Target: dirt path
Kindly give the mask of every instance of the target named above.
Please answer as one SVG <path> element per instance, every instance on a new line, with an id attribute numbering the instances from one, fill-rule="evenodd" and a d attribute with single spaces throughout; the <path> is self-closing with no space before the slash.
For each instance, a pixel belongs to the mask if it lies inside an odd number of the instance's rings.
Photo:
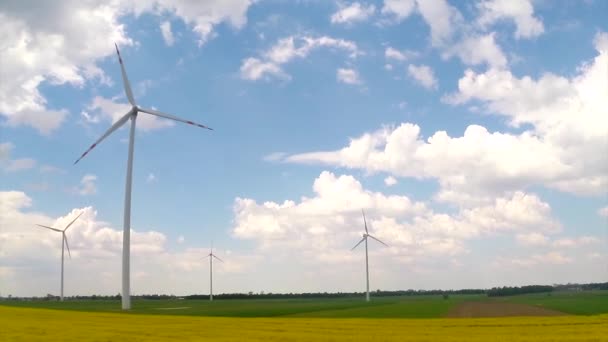
<path id="1" fill-rule="evenodd" d="M 447 317 L 469 318 L 472 317 L 494 317 L 517 316 L 559 316 L 567 314 L 557 311 L 548 309 L 525 304 L 512 303 L 495 301 L 488 301 L 486 302 L 464 302 L 457 305 L 448 312 Z"/>

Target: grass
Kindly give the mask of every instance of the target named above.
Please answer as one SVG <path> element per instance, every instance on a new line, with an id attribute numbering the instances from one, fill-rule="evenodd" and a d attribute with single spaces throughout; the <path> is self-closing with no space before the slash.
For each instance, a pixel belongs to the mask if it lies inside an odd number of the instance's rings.
<path id="1" fill-rule="evenodd" d="M 579 315 L 590 315 L 608 313 L 608 291 L 584 291 L 580 292 L 554 292 L 550 294 L 547 293 L 522 295 L 502 298 L 499 300 L 504 300 L 512 302 L 539 306 L 559 311 L 570 314 Z"/>
<path id="2" fill-rule="evenodd" d="M 452 295 L 447 300 L 439 296 L 376 297 L 368 304 L 361 298 L 317 299 L 271 299 L 249 300 L 216 300 L 212 302 L 205 300 L 134 300 L 131 314 L 176 315 L 226 317 L 275 317 L 298 318 L 308 317 L 315 318 L 443 318 L 451 308 L 464 301 L 506 301 L 539 306 L 575 315 L 608 314 L 608 291 L 587 291 L 585 292 L 562 292 L 514 296 L 509 297 L 491 298 L 481 295 Z M 102 312 L 121 312 L 119 300 L 68 300 L 64 302 L 52 301 L 5 301 L 0 304 L 8 306 Z M 161 309 L 184 308 L 186 309 L 166 310 Z"/>
<path id="3" fill-rule="evenodd" d="M 142 314 L 209 316 L 232 317 L 346 317 L 351 318 L 355 317 L 396 318 L 425 318 L 442 317 L 451 307 L 457 303 L 470 298 L 478 298 L 478 296 L 459 296 L 445 300 L 440 296 L 415 296 L 411 297 L 387 297 L 373 298 L 371 302 L 367 303 L 361 298 L 321 299 L 226 300 L 216 300 L 212 302 L 205 300 L 133 300 L 133 308 L 129 313 Z M 103 312 L 120 312 L 120 300 L 100 300 L 74 301 L 68 300 L 64 302 L 52 301 L 4 301 L 3 305 L 24 307 Z M 185 308 L 186 309 L 162 310 L 168 308 Z"/>
<path id="4" fill-rule="evenodd" d="M 551 341 L 559 340 L 578 341 L 599 341 L 608 337 L 608 315 L 485 319 L 386 319 L 286 318 L 199 317 L 185 316 L 150 315 L 39 309 L 0 306 L 0 340 L 21 341 L 189 341 L 286 341 L 444 341 Z"/>

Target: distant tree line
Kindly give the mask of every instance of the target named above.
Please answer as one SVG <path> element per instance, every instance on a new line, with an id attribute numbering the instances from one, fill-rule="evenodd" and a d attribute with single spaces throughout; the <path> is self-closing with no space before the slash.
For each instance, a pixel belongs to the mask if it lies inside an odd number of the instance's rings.
<path id="1" fill-rule="evenodd" d="M 527 285 L 529 286 L 515 287 L 497 287 L 490 289 L 486 292 L 488 297 L 493 297 L 508 296 L 524 294 L 539 293 L 550 292 L 554 291 L 554 287 L 547 285 Z"/>
<path id="2" fill-rule="evenodd" d="M 387 291 L 375 290 L 373 296 L 378 297 L 403 296 L 438 295 L 446 299 L 451 295 L 481 295 L 485 294 L 490 297 L 510 296 L 515 295 L 537 293 L 550 293 L 554 291 L 578 291 L 601 290 L 608 290 L 608 282 L 602 283 L 572 284 L 532 285 L 517 287 L 496 287 L 489 289 L 429 290 L 407 290 Z M 215 294 L 213 298 L 220 299 L 299 299 L 326 298 L 339 298 L 360 297 L 364 295 L 364 292 L 331 292 L 297 293 L 265 293 L 262 291 L 258 293 L 251 292 L 245 293 L 233 293 Z M 209 294 L 196 294 L 181 296 L 162 294 L 145 294 L 131 296 L 135 299 L 155 300 L 178 299 L 209 299 Z M 121 294 L 115 295 L 98 295 L 65 297 L 66 300 L 121 300 Z M 40 300 L 45 301 L 54 300 L 58 300 L 58 296 L 48 294 L 47 296 L 41 297 L 16 297 L 9 295 L 0 299 L 23 300 Z"/>

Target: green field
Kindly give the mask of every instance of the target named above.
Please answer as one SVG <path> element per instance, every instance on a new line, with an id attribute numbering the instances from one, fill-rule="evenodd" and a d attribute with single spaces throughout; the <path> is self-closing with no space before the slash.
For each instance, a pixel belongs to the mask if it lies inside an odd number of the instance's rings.
<path id="1" fill-rule="evenodd" d="M 559 292 L 523 295 L 501 298 L 500 300 L 539 306 L 575 315 L 590 315 L 608 313 L 608 291 L 585 291 L 581 292 Z"/>
<path id="2" fill-rule="evenodd" d="M 128 313 L 139 314 L 208 316 L 229 317 L 289 317 L 350 318 L 437 318 L 444 317 L 451 308 L 464 301 L 505 301 L 533 305 L 555 310 L 574 315 L 587 315 L 608 313 L 608 291 L 590 291 L 586 292 L 561 292 L 491 298 L 481 295 L 457 295 L 444 299 L 440 296 L 373 297 L 371 302 L 367 303 L 361 298 L 321 299 L 216 300 L 212 302 L 205 300 L 133 300 L 133 309 Z M 65 302 L 51 301 L 2 301 L 0 305 L 37 308 L 103 312 L 121 312 L 119 300 L 66 300 Z"/>
<path id="3" fill-rule="evenodd" d="M 133 309 L 128 312 L 138 314 L 186 315 L 201 316 L 240 317 L 357 317 L 396 318 L 427 318 L 442 317 L 455 304 L 464 300 L 478 298 L 478 296 L 459 296 L 445 300 L 439 296 L 417 296 L 415 297 L 392 297 L 374 298 L 369 304 L 359 298 L 337 299 L 293 299 L 245 300 L 215 300 L 211 302 L 204 300 L 133 300 Z M 107 312 L 120 312 L 120 301 L 116 300 L 66 300 L 65 302 L 51 301 L 2 301 L 0 305 L 5 305 L 36 308 Z"/>

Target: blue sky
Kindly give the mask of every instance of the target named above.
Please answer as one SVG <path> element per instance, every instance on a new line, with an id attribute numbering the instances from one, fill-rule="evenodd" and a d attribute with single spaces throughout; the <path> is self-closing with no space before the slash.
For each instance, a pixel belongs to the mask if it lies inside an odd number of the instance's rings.
<path id="1" fill-rule="evenodd" d="M 0 292 L 27 295 L 55 293 L 58 281 L 58 239 L 31 226 L 36 223 L 63 225 L 83 209 L 85 213 L 69 235 L 74 258 L 67 263 L 68 294 L 115 293 L 119 290 L 119 270 L 128 128 L 115 132 L 75 166 L 71 164 L 128 108 L 113 44 L 118 43 L 138 104 L 211 126 L 214 132 L 163 120 L 139 119 L 135 145 L 132 228 L 141 235 L 134 237 L 133 292 L 184 293 L 205 292 L 206 262 L 199 260 L 212 241 L 227 264 L 217 270 L 219 291 L 312 291 L 360 290 L 364 287 L 362 251 L 350 252 L 361 231 L 360 208 L 366 209 L 377 236 L 388 242 L 391 248 L 372 247 L 372 260 L 379 260 L 372 272 L 372 287 L 391 289 L 480 287 L 576 281 L 605 281 L 608 237 L 608 158 L 608 116 L 604 108 L 608 84 L 608 29 L 601 13 L 608 13 L 608 5 L 600 1 L 565 2 L 484 0 L 463 2 L 398 0 L 372 1 L 257 1 L 235 0 L 203 3 L 148 1 L 76 4 L 62 0 L 52 10 L 11 3 L 0 6 L 3 69 L 0 90 L 0 165 L 1 171 Z"/>

